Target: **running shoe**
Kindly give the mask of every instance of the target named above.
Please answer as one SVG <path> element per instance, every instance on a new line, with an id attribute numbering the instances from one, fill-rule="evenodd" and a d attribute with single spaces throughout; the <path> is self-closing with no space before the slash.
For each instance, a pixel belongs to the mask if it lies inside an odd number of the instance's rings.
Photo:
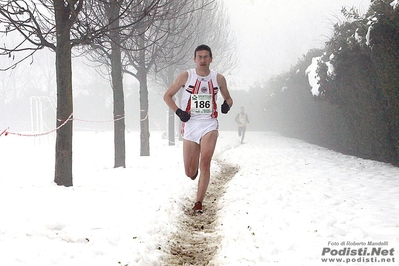
<path id="1" fill-rule="evenodd" d="M 193 208 L 194 212 L 199 213 L 203 213 L 202 207 L 202 203 L 200 202 L 196 202 Z"/>

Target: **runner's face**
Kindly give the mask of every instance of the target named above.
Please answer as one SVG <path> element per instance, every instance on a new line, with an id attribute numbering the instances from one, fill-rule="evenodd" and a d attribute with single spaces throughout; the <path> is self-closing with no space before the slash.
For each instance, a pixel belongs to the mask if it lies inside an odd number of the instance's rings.
<path id="1" fill-rule="evenodd" d="M 196 51 L 196 56 L 194 59 L 194 60 L 197 65 L 197 67 L 204 68 L 209 68 L 210 63 L 212 62 L 212 57 L 211 59 L 209 51 L 206 50 Z"/>

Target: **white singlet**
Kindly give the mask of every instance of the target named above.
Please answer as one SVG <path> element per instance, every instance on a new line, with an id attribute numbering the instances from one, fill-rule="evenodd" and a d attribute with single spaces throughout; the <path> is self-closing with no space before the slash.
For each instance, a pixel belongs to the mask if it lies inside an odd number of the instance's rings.
<path id="1" fill-rule="evenodd" d="M 216 102 L 219 89 L 217 81 L 217 72 L 211 71 L 207 77 L 198 76 L 195 69 L 187 70 L 188 74 L 188 78 L 183 91 L 181 99 L 181 109 L 191 114 L 190 120 L 184 123 L 181 132 L 183 138 L 195 142 L 199 144 L 202 137 L 209 132 L 213 130 L 218 130 L 218 123 L 217 119 L 218 115 Z"/>

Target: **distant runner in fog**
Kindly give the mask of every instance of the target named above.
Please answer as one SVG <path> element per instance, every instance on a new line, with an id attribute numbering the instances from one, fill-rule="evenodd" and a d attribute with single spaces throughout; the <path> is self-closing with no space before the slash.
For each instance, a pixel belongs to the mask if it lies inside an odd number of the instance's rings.
<path id="1" fill-rule="evenodd" d="M 246 129 L 246 124 L 249 123 L 248 115 L 245 112 L 243 107 L 240 108 L 240 113 L 238 113 L 235 119 L 236 122 L 238 126 L 238 136 L 241 137 L 241 143 L 243 143 L 245 135 Z"/>
<path id="2" fill-rule="evenodd" d="M 195 49 L 194 56 L 194 61 L 197 67 L 181 73 L 169 88 L 164 95 L 164 99 L 167 105 L 173 110 L 183 123 L 182 129 L 183 143 L 183 155 L 185 171 L 186 175 L 194 181 L 198 174 L 198 168 L 200 171 L 200 175 L 198 183 L 197 196 L 193 210 L 198 213 L 202 213 L 202 203 L 207 190 L 210 178 L 210 167 L 218 136 L 218 119 L 217 97 L 219 90 L 224 100 L 221 109 L 221 113 L 227 113 L 232 105 L 233 101 L 228 90 L 225 76 L 210 70 L 210 64 L 212 61 L 212 55 L 211 48 L 206 45 L 200 45 Z M 182 90 L 180 109 L 176 104 L 173 98 L 180 89 Z"/>

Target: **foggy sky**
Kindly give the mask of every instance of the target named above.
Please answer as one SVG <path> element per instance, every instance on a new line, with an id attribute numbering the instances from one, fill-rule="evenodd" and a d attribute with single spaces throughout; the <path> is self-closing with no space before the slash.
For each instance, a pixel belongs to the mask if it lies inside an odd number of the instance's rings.
<path id="1" fill-rule="evenodd" d="M 332 34 L 333 25 L 344 18 L 340 13 L 342 6 L 350 7 L 355 6 L 362 14 L 366 12 L 370 4 L 370 0 L 290 0 L 282 1 L 260 0 L 222 0 L 230 16 L 232 29 L 237 37 L 237 43 L 239 62 L 237 69 L 230 75 L 226 75 L 231 89 L 246 89 L 255 82 L 265 81 L 274 75 L 278 75 L 288 70 L 305 54 L 312 48 L 323 48 L 324 44 Z"/>

